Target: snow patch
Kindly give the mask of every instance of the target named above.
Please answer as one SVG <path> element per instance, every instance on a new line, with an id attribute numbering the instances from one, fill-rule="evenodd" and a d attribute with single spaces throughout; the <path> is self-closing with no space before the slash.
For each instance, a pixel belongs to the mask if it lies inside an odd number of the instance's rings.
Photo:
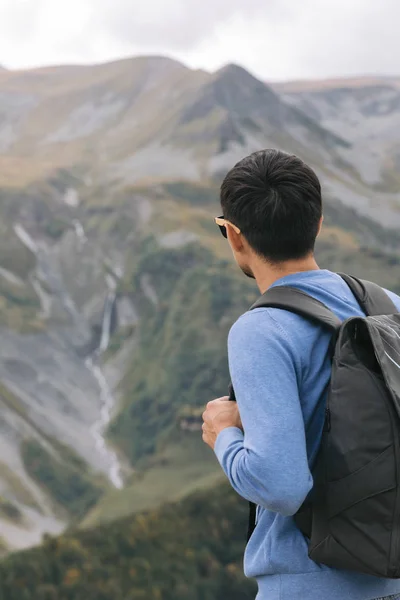
<path id="1" fill-rule="evenodd" d="M 39 318 L 46 320 L 51 316 L 52 299 L 51 295 L 46 292 L 37 278 L 32 278 L 32 285 L 40 301 L 41 305 L 41 311 L 39 315 Z"/>
<path id="2" fill-rule="evenodd" d="M 164 235 L 159 239 L 159 242 L 162 247 L 169 248 L 177 248 L 181 247 L 198 239 L 198 236 L 192 232 L 183 230 L 177 230 Z"/>
<path id="3" fill-rule="evenodd" d="M 151 144 L 122 161 L 113 165 L 110 171 L 110 175 L 119 177 L 128 183 L 133 183 L 139 180 L 149 177 L 157 179 L 167 178 L 169 180 L 175 178 L 193 180 L 198 180 L 201 175 L 200 169 L 191 151 L 160 144 Z"/>
<path id="4" fill-rule="evenodd" d="M 84 229 L 81 222 L 78 220 L 74 220 L 73 223 L 75 233 L 79 241 L 82 245 L 86 243 L 87 241 L 87 237 Z"/>
<path id="5" fill-rule="evenodd" d="M 14 224 L 14 230 L 16 234 L 21 241 L 29 250 L 36 255 L 39 249 L 37 244 L 23 226 L 19 224 Z"/>
<path id="6" fill-rule="evenodd" d="M 24 281 L 19 277 L 10 271 L 2 267 L 0 267 L 0 276 L 2 277 L 11 283 L 20 287 L 24 286 Z"/>
<path id="7" fill-rule="evenodd" d="M 118 323 L 120 327 L 130 326 L 135 325 L 139 322 L 139 315 L 130 299 L 126 296 L 122 296 L 117 302 L 118 312 L 117 310 L 118 318 Z"/>
<path id="8" fill-rule="evenodd" d="M 150 276 L 148 274 L 144 274 L 141 278 L 141 282 L 140 280 L 142 290 L 145 295 L 149 301 L 154 305 L 152 306 L 158 306 L 159 303 L 159 299 L 157 293 L 152 284 L 150 280 Z"/>
<path id="9" fill-rule="evenodd" d="M 48 136 L 44 142 L 51 143 L 68 142 L 77 139 L 89 136 L 110 123 L 125 107 L 126 101 L 120 98 L 116 97 L 111 92 L 106 94 L 101 98 L 95 101 L 88 101 L 72 111 L 67 120 L 63 126 Z"/>
<path id="10" fill-rule="evenodd" d="M 65 193 L 64 196 L 64 203 L 69 206 L 74 208 L 78 206 L 79 206 L 80 202 L 79 195 L 77 190 L 73 188 L 68 188 Z"/>

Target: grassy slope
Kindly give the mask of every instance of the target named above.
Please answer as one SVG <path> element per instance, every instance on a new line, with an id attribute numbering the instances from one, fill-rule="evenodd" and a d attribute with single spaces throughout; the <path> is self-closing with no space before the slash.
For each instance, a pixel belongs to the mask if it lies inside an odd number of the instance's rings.
<path id="1" fill-rule="evenodd" d="M 54 455 L 35 439 L 23 440 L 21 448 L 21 455 L 26 471 L 52 499 L 60 507 L 69 513 L 72 519 L 82 519 L 90 508 L 97 503 L 105 488 L 88 471 L 87 466 L 71 449 L 55 443 L 58 453 Z"/>
<path id="2" fill-rule="evenodd" d="M 200 432 L 185 432 L 177 430 L 173 437 L 157 454 L 144 461 L 131 478 L 123 492 L 116 490 L 110 490 L 100 501 L 82 522 L 83 527 L 92 527 L 101 522 L 106 522 L 160 506 L 166 501 L 175 501 L 185 497 L 193 491 L 212 487 L 214 484 L 224 480 L 224 476 L 221 471 L 214 455 L 202 441 Z"/>

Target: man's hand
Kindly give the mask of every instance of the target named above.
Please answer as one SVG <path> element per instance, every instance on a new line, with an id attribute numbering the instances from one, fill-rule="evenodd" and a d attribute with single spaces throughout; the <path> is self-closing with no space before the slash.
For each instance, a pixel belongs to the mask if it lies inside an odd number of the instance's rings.
<path id="1" fill-rule="evenodd" d="M 218 434 L 224 429 L 231 427 L 236 427 L 243 429 L 238 408 L 237 403 L 229 400 L 229 397 L 224 397 L 212 401 L 208 403 L 206 409 L 203 414 L 203 420 L 204 422 L 202 427 L 203 433 L 202 437 L 204 442 L 214 449 L 215 444 Z"/>

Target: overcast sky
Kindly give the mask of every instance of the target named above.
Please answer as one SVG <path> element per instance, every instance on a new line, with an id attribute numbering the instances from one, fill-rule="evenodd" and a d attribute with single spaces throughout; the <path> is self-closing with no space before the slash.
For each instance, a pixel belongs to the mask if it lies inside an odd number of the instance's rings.
<path id="1" fill-rule="evenodd" d="M 162 54 L 178 58 L 190 66 L 213 70 L 227 63 L 235 62 L 244 66 L 260 77 L 268 80 L 282 80 L 300 78 L 316 78 L 360 74 L 400 74 L 400 0 L 34 0 L 0 0 L 0 64 L 10 68 L 17 68 L 66 63 L 91 63 L 140 54 Z"/>

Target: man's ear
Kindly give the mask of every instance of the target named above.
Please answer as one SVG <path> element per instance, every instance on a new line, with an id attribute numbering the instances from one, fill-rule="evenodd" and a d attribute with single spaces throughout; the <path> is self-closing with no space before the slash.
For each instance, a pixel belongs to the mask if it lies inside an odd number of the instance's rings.
<path id="1" fill-rule="evenodd" d="M 228 240 L 230 244 L 233 251 L 239 253 L 243 250 L 244 245 L 243 242 L 243 238 L 241 233 L 238 233 L 231 227 L 229 223 L 227 223 L 226 226 Z"/>

